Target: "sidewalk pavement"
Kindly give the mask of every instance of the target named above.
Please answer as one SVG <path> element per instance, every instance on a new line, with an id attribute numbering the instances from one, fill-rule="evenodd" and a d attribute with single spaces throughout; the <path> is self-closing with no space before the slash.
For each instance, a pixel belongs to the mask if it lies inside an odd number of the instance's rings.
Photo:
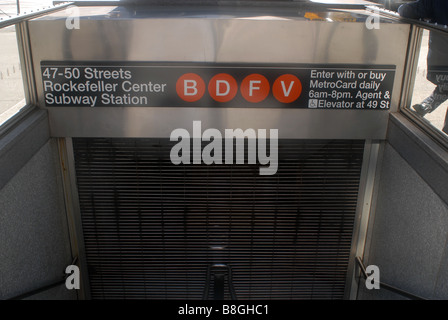
<path id="1" fill-rule="evenodd" d="M 5 120 L 4 117 L 10 117 L 12 114 L 6 111 L 15 106 L 24 99 L 24 91 L 17 45 L 15 26 L 0 29 L 0 124 Z M 52 5 L 52 0 L 19 0 L 21 13 L 29 12 L 36 9 L 41 9 Z M 2 0 L 0 3 L 0 18 L 8 18 L 8 16 L 15 16 L 17 12 L 16 0 Z"/>

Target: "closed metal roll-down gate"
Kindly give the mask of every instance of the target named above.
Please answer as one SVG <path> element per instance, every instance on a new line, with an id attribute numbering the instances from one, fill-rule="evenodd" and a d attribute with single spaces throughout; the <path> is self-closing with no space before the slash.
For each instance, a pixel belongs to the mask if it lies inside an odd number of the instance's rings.
<path id="1" fill-rule="evenodd" d="M 167 139 L 73 139 L 74 154 L 82 224 L 92 298 L 203 299 L 209 290 L 209 299 L 217 294 L 217 273 L 222 275 L 223 298 L 252 299 L 342 299 L 344 295 L 356 211 L 364 144 L 361 140 L 302 141 L 298 140 L 279 140 L 278 152 L 279 167 L 276 175 L 259 175 L 259 165 L 174 165 L 169 158 L 170 150 L 174 144 Z"/>

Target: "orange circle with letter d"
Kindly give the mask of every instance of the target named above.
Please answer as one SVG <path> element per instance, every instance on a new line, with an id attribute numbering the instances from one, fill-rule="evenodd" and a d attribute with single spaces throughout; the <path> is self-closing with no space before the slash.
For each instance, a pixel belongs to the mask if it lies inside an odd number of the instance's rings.
<path id="1" fill-rule="evenodd" d="M 221 73 L 212 77 L 210 81 L 208 86 L 208 90 L 210 95 L 215 101 L 220 102 L 227 102 L 233 99 L 236 95 L 238 91 L 238 86 L 237 81 L 230 75 L 225 73 Z"/>

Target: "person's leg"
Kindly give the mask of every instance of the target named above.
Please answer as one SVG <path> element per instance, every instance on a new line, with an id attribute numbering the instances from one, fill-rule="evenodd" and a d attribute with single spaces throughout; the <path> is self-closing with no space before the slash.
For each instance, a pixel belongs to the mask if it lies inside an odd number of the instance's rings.
<path id="1" fill-rule="evenodd" d="M 442 129 L 443 132 L 448 135 L 448 108 L 446 113 L 444 125 Z"/>
<path id="2" fill-rule="evenodd" d="M 417 104 L 411 107 L 419 114 L 419 115 L 424 116 L 428 113 L 432 112 L 436 109 L 444 102 L 448 99 L 448 92 L 444 91 L 442 86 L 437 86 L 430 96 L 429 96 L 423 100 L 420 104 Z"/>

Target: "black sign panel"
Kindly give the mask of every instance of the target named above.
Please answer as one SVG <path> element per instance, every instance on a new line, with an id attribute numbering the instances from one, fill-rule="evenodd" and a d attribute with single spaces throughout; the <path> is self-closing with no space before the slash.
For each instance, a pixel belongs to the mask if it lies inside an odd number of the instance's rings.
<path id="1" fill-rule="evenodd" d="M 330 109 L 348 109 L 389 110 L 396 66 L 360 65 L 293 65 L 179 64 L 166 63 L 162 64 L 121 62 L 113 63 L 41 62 L 41 72 L 45 105 L 49 107 L 61 107 L 65 106 L 88 107 L 230 107 Z"/>

